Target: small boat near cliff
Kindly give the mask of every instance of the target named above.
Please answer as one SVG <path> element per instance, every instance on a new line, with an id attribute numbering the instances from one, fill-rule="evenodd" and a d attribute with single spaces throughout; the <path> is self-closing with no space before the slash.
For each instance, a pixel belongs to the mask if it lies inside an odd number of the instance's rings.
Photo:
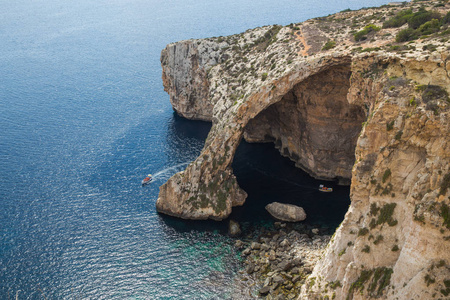
<path id="1" fill-rule="evenodd" d="M 334 190 L 331 188 L 325 187 L 325 186 L 321 184 L 319 187 L 319 191 L 324 192 L 331 192 Z"/>
<path id="2" fill-rule="evenodd" d="M 143 186 L 150 183 L 153 179 L 151 174 L 148 174 L 147 177 L 146 177 L 142 180 L 142 184 Z"/>

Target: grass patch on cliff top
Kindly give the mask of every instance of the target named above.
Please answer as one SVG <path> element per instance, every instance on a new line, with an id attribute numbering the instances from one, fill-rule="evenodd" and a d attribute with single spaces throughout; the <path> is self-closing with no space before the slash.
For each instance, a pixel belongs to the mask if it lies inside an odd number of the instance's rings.
<path id="1" fill-rule="evenodd" d="M 367 24 L 362 30 L 355 33 L 354 36 L 355 41 L 362 41 L 367 39 L 367 35 L 370 33 L 379 31 L 381 28 L 373 24 Z"/>
<path id="2" fill-rule="evenodd" d="M 421 7 L 417 12 L 413 13 L 411 9 L 402 11 L 392 18 L 388 20 L 383 24 L 383 28 L 399 27 L 407 23 L 408 24 L 408 28 L 402 30 L 397 34 L 396 39 L 397 42 L 404 42 L 414 40 L 423 37 L 423 38 L 441 31 L 441 29 L 447 29 L 450 22 L 450 12 L 443 17 L 437 11 L 428 11 Z"/>
<path id="3" fill-rule="evenodd" d="M 252 46 L 256 47 L 257 52 L 262 52 L 266 50 L 268 46 L 272 44 L 277 41 L 277 35 L 282 28 L 283 27 L 279 25 L 275 25 L 266 31 L 264 35 L 255 40 Z"/>
<path id="4" fill-rule="evenodd" d="M 328 40 L 322 48 L 323 52 L 324 51 L 334 48 L 336 46 L 336 42 L 333 40 L 329 40 L 329 42 Z"/>

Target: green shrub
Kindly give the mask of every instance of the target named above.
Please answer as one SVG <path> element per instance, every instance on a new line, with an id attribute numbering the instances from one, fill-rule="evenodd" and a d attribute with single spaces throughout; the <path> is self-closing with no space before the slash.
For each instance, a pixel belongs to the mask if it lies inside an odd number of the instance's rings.
<path id="1" fill-rule="evenodd" d="M 374 270 L 374 273 L 372 281 L 367 288 L 368 292 L 374 296 L 378 296 L 378 297 L 382 295 L 382 290 L 390 284 L 390 279 L 393 272 L 393 270 L 389 268 L 383 267 L 379 267 Z M 375 290 L 376 294 L 374 295 Z"/>
<path id="2" fill-rule="evenodd" d="M 401 30 L 396 36 L 396 42 L 404 42 L 416 39 L 418 38 L 418 34 L 417 33 L 414 29 L 408 28 L 407 29 Z"/>
<path id="3" fill-rule="evenodd" d="M 437 46 L 432 44 L 428 44 L 428 45 L 423 46 L 422 50 L 423 48 L 423 50 L 427 50 L 431 52 L 435 51 L 437 50 Z"/>
<path id="4" fill-rule="evenodd" d="M 382 178 L 382 182 L 385 183 L 385 182 L 391 175 L 391 171 L 390 169 L 386 169 L 384 173 Z"/>
<path id="5" fill-rule="evenodd" d="M 367 24 L 362 30 L 355 33 L 354 35 L 355 41 L 361 41 L 367 39 L 367 34 L 369 34 L 371 32 L 375 32 L 380 30 L 381 28 L 373 24 Z"/>
<path id="6" fill-rule="evenodd" d="M 399 249 L 398 245 L 394 245 L 391 250 L 391 251 L 395 252 L 399 250 Z"/>
<path id="7" fill-rule="evenodd" d="M 441 210 L 440 214 L 441 216 L 444 220 L 443 225 L 450 229 L 450 210 L 449 206 L 448 206 L 444 203 L 443 202 L 441 206 Z"/>
<path id="8" fill-rule="evenodd" d="M 450 24 L 450 12 L 449 12 L 443 17 L 442 22 L 443 26 L 445 24 Z"/>
<path id="9" fill-rule="evenodd" d="M 357 280 L 351 284 L 348 295 L 351 295 L 355 289 L 356 292 L 358 290 L 362 292 L 365 284 L 371 277 L 374 271 L 372 270 L 362 270 L 361 274 Z"/>
<path id="10" fill-rule="evenodd" d="M 386 127 L 387 131 L 388 131 L 392 130 L 395 122 L 395 120 L 392 121 L 388 123 L 386 123 Z"/>
<path id="11" fill-rule="evenodd" d="M 444 177 L 441 183 L 439 195 L 445 195 L 447 192 L 448 188 L 450 188 L 450 173 L 447 173 Z"/>
<path id="12" fill-rule="evenodd" d="M 435 283 L 435 279 L 433 278 L 428 274 L 424 276 L 424 280 L 427 285 L 427 287 L 431 284 Z"/>
<path id="13" fill-rule="evenodd" d="M 409 18 L 413 16 L 412 10 L 411 9 L 407 9 L 399 12 L 392 18 L 388 20 L 383 23 L 383 28 L 393 28 L 400 27 L 405 24 L 406 24 Z"/>
<path id="14" fill-rule="evenodd" d="M 365 48 L 359 52 L 361 52 L 362 53 L 367 52 L 378 51 L 382 49 L 379 47 L 368 47 L 370 48 Z"/>
<path id="15" fill-rule="evenodd" d="M 391 193 L 393 186 L 391 183 L 388 183 L 382 192 L 381 195 L 389 195 L 387 194 Z"/>
<path id="16" fill-rule="evenodd" d="M 372 242 L 376 245 L 382 241 L 383 241 L 384 237 L 382 235 L 378 235 L 377 238 Z"/>
<path id="17" fill-rule="evenodd" d="M 370 251 L 370 246 L 366 245 L 365 245 L 361 251 L 367 253 L 371 252 Z"/>
<path id="18" fill-rule="evenodd" d="M 391 204 L 386 204 L 380 209 L 380 213 L 378 217 L 377 224 L 378 225 L 380 225 L 387 222 L 389 225 L 392 224 L 397 224 L 396 220 L 395 220 L 392 218 L 395 208 L 397 204 L 395 203 L 389 203 Z M 395 225 L 390 225 L 393 226 Z"/>
<path id="19" fill-rule="evenodd" d="M 425 23 L 420 26 L 418 30 L 422 35 L 428 35 L 439 31 L 441 24 L 439 20 L 437 19 L 432 19 L 432 20 Z"/>
<path id="20" fill-rule="evenodd" d="M 422 96 L 422 100 L 426 103 L 430 101 L 440 99 L 444 99 L 448 102 L 448 94 L 445 89 L 437 85 L 421 85 L 416 88 L 422 90 L 423 90 Z"/>
<path id="21" fill-rule="evenodd" d="M 323 50 L 328 50 L 334 48 L 336 46 L 336 42 L 332 40 L 330 40 L 326 42 L 322 49 Z"/>
<path id="22" fill-rule="evenodd" d="M 342 287 L 342 286 L 339 280 L 335 280 L 337 281 L 333 281 L 329 283 L 330 288 L 334 290 L 335 289 L 338 287 Z"/>
<path id="23" fill-rule="evenodd" d="M 261 80 L 264 81 L 267 79 L 268 75 L 268 73 L 263 73 L 261 77 Z"/>
<path id="24" fill-rule="evenodd" d="M 395 17 L 389 21 L 385 22 L 386 26 L 385 28 L 390 27 L 397 27 L 401 26 L 406 23 L 408 23 L 408 28 L 400 31 L 396 37 L 396 42 L 404 42 L 413 40 L 417 39 L 420 35 L 429 35 L 439 31 L 442 24 L 446 24 L 446 22 L 450 22 L 450 16 L 447 17 L 448 13 L 442 20 L 440 14 L 434 11 L 428 11 L 422 8 L 420 8 L 416 13 L 412 14 L 411 10 L 405 11 L 401 16 Z"/>
<path id="25" fill-rule="evenodd" d="M 370 208 L 370 213 L 373 217 L 374 216 L 379 212 L 380 208 L 377 207 L 376 203 L 371 203 Z"/>
<path id="26" fill-rule="evenodd" d="M 418 12 L 414 13 L 411 17 L 409 17 L 407 22 L 409 27 L 409 28 L 416 29 L 420 27 L 423 24 L 433 19 L 437 19 L 440 20 L 441 16 L 436 12 L 432 11 L 428 11 L 423 8 L 420 8 Z"/>
<path id="27" fill-rule="evenodd" d="M 446 296 L 450 295 L 450 280 L 448 279 L 446 280 L 444 280 L 444 284 L 446 288 L 447 289 L 441 289 L 440 292 L 445 296 Z"/>
<path id="28" fill-rule="evenodd" d="M 372 218 L 369 224 L 369 227 L 372 229 L 376 227 L 377 226 L 376 221 L 374 218 Z"/>
<path id="29" fill-rule="evenodd" d="M 366 235 L 369 231 L 367 228 L 363 227 L 364 228 L 359 229 L 358 234 L 358 236 L 362 236 Z"/>

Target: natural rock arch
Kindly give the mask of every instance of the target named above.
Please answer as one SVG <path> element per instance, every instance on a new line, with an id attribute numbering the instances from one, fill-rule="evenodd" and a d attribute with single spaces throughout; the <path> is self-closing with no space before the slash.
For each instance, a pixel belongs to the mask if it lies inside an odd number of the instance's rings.
<path id="1" fill-rule="evenodd" d="M 299 65 L 298 69 L 260 89 L 240 105 L 222 110 L 223 114 L 215 116 L 216 121 L 211 130 L 202 153 L 186 170 L 175 175 L 165 184 L 161 186 L 157 206 L 158 211 L 183 218 L 196 219 L 224 219 L 230 214 L 233 206 L 242 205 L 247 195 L 238 185 L 231 166 L 236 150 L 246 130 L 246 138 L 254 141 L 260 138 L 261 132 L 252 131 L 256 124 L 273 115 L 275 109 L 280 117 L 280 108 L 285 105 L 299 107 L 296 123 L 302 123 L 306 129 L 307 119 L 318 121 L 313 131 L 309 129 L 304 131 L 302 137 L 298 138 L 299 145 L 281 141 L 281 135 L 290 128 L 278 127 L 281 146 L 285 149 L 284 154 L 297 159 L 297 164 L 318 178 L 350 180 L 354 157 L 352 152 L 365 115 L 364 109 L 348 102 L 346 97 L 349 85 L 351 57 L 343 56 L 312 60 L 307 64 Z M 329 80 L 337 80 L 339 84 L 325 85 Z M 320 114 L 324 115 L 324 122 L 320 122 Z M 327 132 L 324 128 L 328 126 L 334 127 Z M 314 89 L 321 97 L 314 97 Z M 317 153 L 318 145 L 323 145 Z M 276 138 L 271 130 L 272 138 Z M 330 165 L 334 166 L 330 172 Z M 316 86 L 313 90 L 307 89 Z M 346 129 L 341 132 L 340 128 Z"/>
<path id="2" fill-rule="evenodd" d="M 244 139 L 249 142 L 273 142 L 282 155 L 288 157 L 295 162 L 296 166 L 306 171 L 311 175 L 320 179 L 338 179 L 341 183 L 350 184 L 351 171 L 354 161 L 354 152 L 358 135 L 361 130 L 362 123 L 366 120 L 366 112 L 360 105 L 350 104 L 347 99 L 347 95 L 350 85 L 351 68 L 349 64 L 342 64 L 325 70 L 309 77 L 296 85 L 278 102 L 273 104 L 249 121 L 244 132 Z"/>

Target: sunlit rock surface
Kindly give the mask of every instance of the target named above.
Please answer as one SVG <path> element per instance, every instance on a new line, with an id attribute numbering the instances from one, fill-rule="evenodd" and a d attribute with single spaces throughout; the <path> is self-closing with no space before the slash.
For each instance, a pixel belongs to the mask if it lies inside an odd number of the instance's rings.
<path id="1" fill-rule="evenodd" d="M 300 299 L 320 299 L 326 296 L 341 299 L 364 299 L 380 297 L 390 299 L 426 299 L 445 297 L 450 280 L 450 192 L 449 101 L 450 83 L 449 34 L 431 36 L 408 43 L 395 44 L 395 34 L 404 28 L 389 28 L 369 33 L 363 41 L 355 42 L 352 33 L 364 28 L 369 22 L 381 27 L 383 18 L 406 8 L 400 5 L 346 12 L 287 26 L 269 26 L 255 29 L 233 36 L 179 42 L 168 45 L 161 55 L 164 86 L 177 113 L 191 119 L 212 120 L 213 126 L 200 156 L 183 171 L 173 176 L 161 188 L 156 205 L 159 212 L 187 219 L 226 219 L 234 206 L 242 205 L 247 195 L 238 185 L 231 166 L 235 152 L 242 138 L 252 142 L 274 142 L 280 153 L 317 178 L 351 182 L 351 206 L 322 258 L 305 284 Z M 450 3 L 432 8 L 444 14 L 450 10 Z M 335 40 L 335 48 L 323 49 L 324 43 Z M 420 5 L 427 5 L 430 10 L 436 2 L 423 0 Z M 415 12 L 419 3 L 409 3 Z"/>

